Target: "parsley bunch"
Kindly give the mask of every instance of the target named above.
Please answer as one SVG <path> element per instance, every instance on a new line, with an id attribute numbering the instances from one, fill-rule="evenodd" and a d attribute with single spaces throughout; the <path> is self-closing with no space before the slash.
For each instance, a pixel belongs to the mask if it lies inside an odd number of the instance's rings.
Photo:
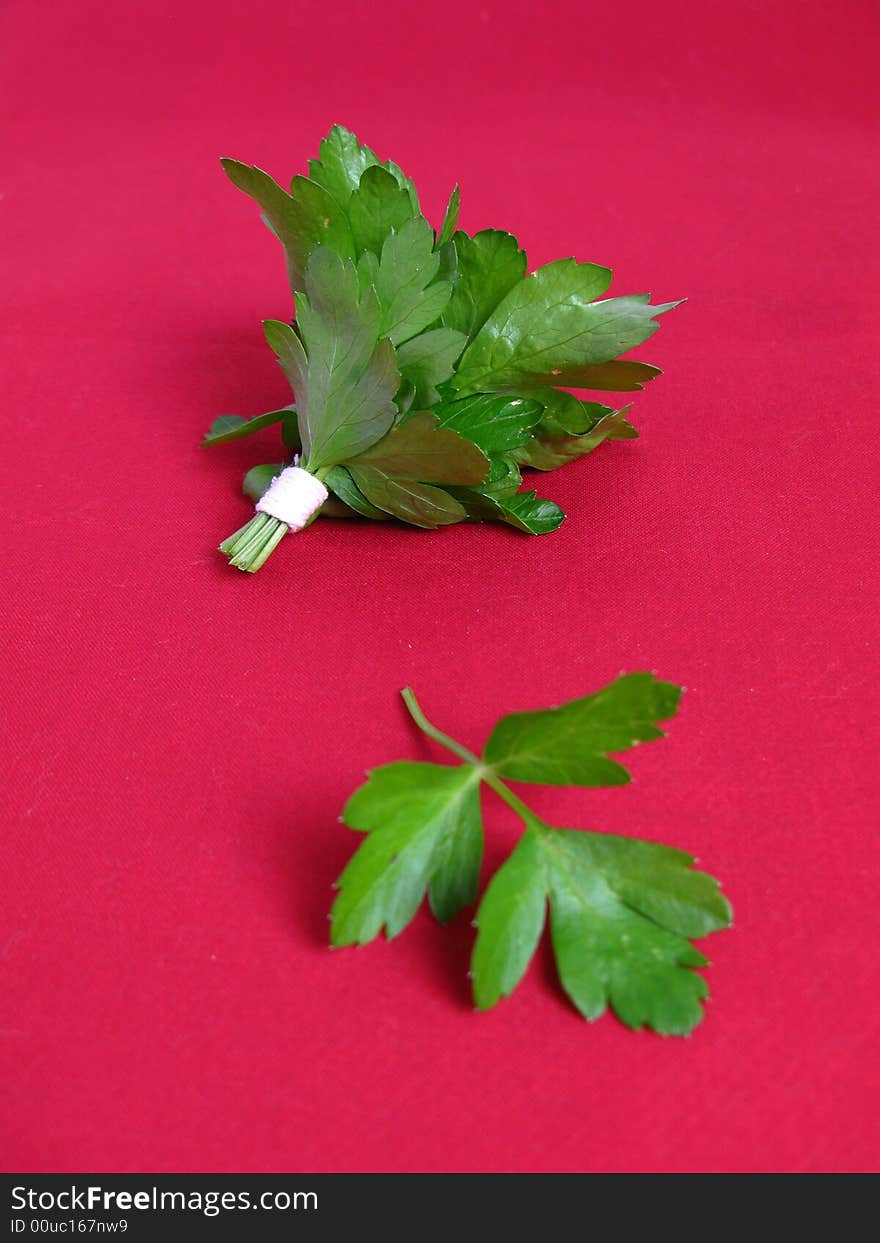
<path id="1" fill-rule="evenodd" d="M 205 441 L 216 445 L 279 423 L 288 461 L 255 467 L 245 476 L 243 491 L 256 501 L 291 460 L 320 480 L 329 493 L 320 513 L 383 520 L 394 518 L 424 529 L 465 521 L 501 521 L 533 535 L 555 531 L 565 516 L 557 504 L 522 489 L 522 467 L 548 471 L 590 452 L 605 440 L 636 437 L 627 411 L 575 396 L 570 389 L 604 392 L 636 391 L 660 372 L 650 364 L 619 358 L 656 332 L 656 318 L 678 304 L 651 305 L 647 293 L 606 299 L 612 273 L 605 267 L 568 258 L 547 264 L 526 276 L 527 257 L 512 234 L 490 229 L 471 235 L 457 228 L 459 190 L 453 189 L 439 233 L 422 216 L 415 185 L 393 161 L 382 162 L 348 130 L 334 126 L 305 176 L 294 176 L 289 192 L 258 168 L 225 158 L 223 165 L 230 181 L 259 204 L 265 222 L 283 245 L 296 314 L 293 324 L 267 320 L 265 335 L 292 387 L 296 403 L 249 419 L 225 415 L 213 422 Z M 238 568 L 254 572 L 262 565 L 289 528 L 277 518 L 261 512 L 220 547 Z"/>
<path id="2" fill-rule="evenodd" d="M 642 840 L 547 825 L 502 780 L 561 786 L 605 787 L 629 782 L 630 773 L 607 755 L 665 736 L 656 726 L 676 713 L 681 689 L 646 673 L 625 674 L 598 693 L 543 711 L 516 713 L 500 718 L 480 758 L 428 722 L 410 688 L 402 692 L 407 708 L 421 731 L 456 755 L 459 765 L 398 761 L 373 770 L 344 807 L 343 822 L 367 835 L 340 878 L 331 916 L 331 942 L 334 946 L 363 945 L 385 930 L 388 940 L 399 934 L 414 917 L 426 893 L 434 915 L 443 924 L 477 900 L 483 845 L 479 790 L 486 783 L 522 820 L 526 828 L 511 854 L 493 876 L 478 907 L 471 974 L 476 1008 L 488 1009 L 520 983 L 542 935 L 549 905 L 551 938 L 561 984 L 578 1011 L 589 1021 L 600 1017 L 608 1005 L 630 1028 L 648 1027 L 664 1035 L 686 1035 L 699 1023 L 708 989 L 695 970 L 708 962 L 690 941 L 730 925 L 731 909 L 713 877 L 693 869 L 694 857 L 680 850 Z"/>

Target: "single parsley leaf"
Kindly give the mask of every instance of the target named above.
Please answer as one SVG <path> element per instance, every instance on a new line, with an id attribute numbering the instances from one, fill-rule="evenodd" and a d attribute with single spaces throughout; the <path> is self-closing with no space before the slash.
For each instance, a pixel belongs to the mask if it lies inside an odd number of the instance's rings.
<path id="1" fill-rule="evenodd" d="M 267 222 L 284 247 L 291 290 L 295 293 L 304 288 L 304 274 L 309 257 L 318 245 L 328 246 L 344 259 L 355 258 L 355 245 L 348 219 L 338 203 L 319 184 L 302 177 L 294 177 L 289 194 L 262 170 L 231 159 L 223 159 L 221 163 L 233 184 L 256 201 L 262 209 Z"/>
<path id="2" fill-rule="evenodd" d="M 471 965 L 474 999 L 478 1009 L 489 1009 L 503 996 L 509 995 L 520 982 L 535 952 L 544 926 L 546 906 L 546 884 L 544 872 L 544 852 L 536 829 L 528 828 L 513 851 L 492 878 L 481 902 L 475 922 L 478 929 Z"/>
<path id="3" fill-rule="evenodd" d="M 561 983 L 578 1010 L 589 1021 L 602 1016 L 609 1002 L 621 1021 L 635 1029 L 648 1026 L 663 1035 L 687 1035 L 702 1019 L 701 1002 L 709 995 L 704 979 L 691 970 L 708 962 L 688 941 L 728 926 L 732 913 L 714 878 L 693 869 L 691 855 L 664 846 L 611 835 L 543 826 L 526 830 L 517 847 L 489 884 L 476 917 L 478 932 L 472 960 L 474 995 L 478 1008 L 487 1009 L 514 990 L 524 974 L 540 939 L 549 898 L 552 941 Z"/>
<path id="4" fill-rule="evenodd" d="M 455 767 L 401 761 L 371 771 L 366 784 L 353 794 L 342 815 L 347 825 L 369 834 L 338 880 L 339 893 L 331 913 L 331 942 L 336 946 L 366 943 L 376 937 L 384 926 L 389 940 L 394 937 L 412 920 L 430 885 L 432 909 L 443 923 L 476 898 L 482 849 L 478 774 L 469 764 Z"/>
<path id="5" fill-rule="evenodd" d="M 565 514 L 559 505 L 551 500 L 539 497 L 535 491 L 517 492 L 513 497 L 497 498 L 497 502 L 502 512 L 502 520 L 518 529 L 530 534 L 539 535 L 553 533 L 565 519 Z"/>
<path id="6" fill-rule="evenodd" d="M 702 1020 L 701 1002 L 709 995 L 705 980 L 690 968 L 707 966 L 707 960 L 688 940 L 728 926 L 732 914 L 714 879 L 690 867 L 694 860 L 686 853 L 650 843 L 581 831 L 555 829 L 543 837 L 550 902 L 552 940 L 561 983 L 578 1010 L 590 1021 L 600 1017 L 609 1002 L 620 1020 L 632 1028 L 650 1027 L 662 1035 L 685 1035 Z"/>
<path id="7" fill-rule="evenodd" d="M 611 270 L 566 258 L 544 266 L 519 282 L 496 308 L 466 350 L 456 371 L 455 386 L 460 393 L 549 385 L 586 386 L 585 370 L 598 363 L 606 363 L 648 339 L 658 328 L 655 318 L 679 304 L 675 302 L 651 307 L 649 294 L 595 301 L 610 285 Z"/>
<path id="8" fill-rule="evenodd" d="M 297 296 L 297 324 L 300 335 L 280 321 L 266 321 L 266 336 L 295 392 L 304 459 L 310 471 L 339 463 L 366 450 L 389 430 L 398 412 L 392 397 L 400 384 L 393 346 L 387 339 L 378 340 L 378 309 L 371 289 L 359 296 L 356 270 L 327 248 L 321 247 L 312 253 L 306 272 L 304 293 Z"/>
<path id="9" fill-rule="evenodd" d="M 509 233 L 492 229 L 479 232 L 472 237 L 463 231 L 455 232 L 453 238 L 457 259 L 458 280 L 448 306 L 443 315 L 444 324 L 461 332 L 469 339 L 473 338 L 500 302 L 524 278 L 527 261 L 526 253 L 520 249 L 516 238 Z"/>
<path id="10" fill-rule="evenodd" d="M 681 693 L 680 688 L 655 678 L 653 674 L 637 673 L 622 676 L 598 693 L 543 711 L 514 713 L 500 719 L 485 747 L 484 760 L 502 776 L 513 780 L 554 785 L 600 786 L 624 784 L 632 780 L 627 770 L 606 755 L 631 748 L 634 744 L 664 737 L 656 723 L 675 715 Z"/>
<path id="11" fill-rule="evenodd" d="M 518 814 L 526 826 L 517 845 L 489 882 L 475 917 L 477 933 L 470 965 L 477 1008 L 487 1010 L 518 987 L 544 931 L 549 903 L 552 942 L 561 984 L 579 1012 L 592 1021 L 609 1007 L 631 1028 L 649 1027 L 664 1035 L 687 1035 L 701 1019 L 707 984 L 695 971 L 708 962 L 690 941 L 729 926 L 733 914 L 715 879 L 693 868 L 694 858 L 686 852 L 655 843 L 589 831 L 556 828 L 539 819 L 489 766 L 428 721 L 410 688 L 402 695 L 410 714 L 422 732 L 463 761 L 452 767 L 403 761 L 374 771 L 345 807 L 345 823 L 370 835 L 343 872 L 332 914 L 332 944 L 362 944 L 385 931 L 392 938 L 413 918 L 427 889 L 441 923 L 475 900 L 482 855 L 478 786 L 483 781 Z M 603 691 L 553 711 L 502 717 L 486 750 L 511 721 L 527 717 L 536 755 L 542 741 L 567 753 L 569 740 L 559 734 L 559 714 L 573 709 L 580 713 L 590 751 L 595 751 L 599 732 L 604 746 L 622 749 L 635 737 L 644 740 L 660 736 L 653 721 L 674 713 L 680 689 L 646 674 L 625 675 Z"/>

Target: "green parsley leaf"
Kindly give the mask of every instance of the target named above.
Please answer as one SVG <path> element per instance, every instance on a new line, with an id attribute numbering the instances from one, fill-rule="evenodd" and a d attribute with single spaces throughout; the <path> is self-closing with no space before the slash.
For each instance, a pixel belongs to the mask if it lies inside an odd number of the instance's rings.
<path id="1" fill-rule="evenodd" d="M 418 193 L 414 183 L 394 161 L 390 159 L 384 162 L 383 167 L 390 171 L 397 181 L 401 188 L 405 189 L 410 199 L 412 206 L 414 215 L 420 215 L 420 206 Z"/>
<path id="2" fill-rule="evenodd" d="M 627 770 L 608 757 L 608 753 L 626 750 L 639 743 L 664 737 L 656 723 L 675 715 L 681 693 L 680 688 L 656 679 L 652 673 L 625 674 L 600 692 L 545 711 L 515 713 L 502 718 L 493 731 L 485 748 L 484 760 L 502 776 L 513 780 L 554 785 L 602 786 L 623 784 L 632 780 Z"/>
<path id="3" fill-rule="evenodd" d="M 566 390 L 551 388 L 527 389 L 523 395 L 534 401 L 539 402 L 543 408 L 543 415 L 534 428 L 535 435 L 541 434 L 545 429 L 550 432 L 554 430 L 574 435 L 582 434 L 592 429 L 603 416 L 612 413 L 612 408 L 596 402 L 582 400 Z"/>
<path id="4" fill-rule="evenodd" d="M 607 439 L 632 439 L 638 437 L 638 433 L 625 416 L 631 407 L 627 406 L 618 411 L 608 410 L 585 433 L 573 434 L 566 431 L 552 417 L 543 419 L 526 445 L 516 450 L 514 456 L 519 464 L 543 471 L 552 470 L 588 454 Z"/>
<path id="5" fill-rule="evenodd" d="M 345 464 L 357 488 L 370 504 L 412 525 L 429 528 L 461 521 L 466 517 L 464 506 L 448 492 L 433 485 L 450 483 L 479 484 L 487 477 L 490 463 L 478 447 L 451 429 L 438 429 L 436 415 L 421 411 L 406 420 L 370 449 Z"/>
<path id="6" fill-rule="evenodd" d="M 438 386 L 452 376 L 455 362 L 462 350 L 465 340 L 463 335 L 449 328 L 439 327 L 424 332 L 401 345 L 397 355 L 401 374 L 407 384 L 412 386 L 412 405 L 423 408 L 431 407 L 441 400 Z"/>
<path id="7" fill-rule="evenodd" d="M 278 464 L 266 464 L 254 466 L 245 474 L 242 484 L 242 492 L 255 501 L 259 500 L 265 492 L 274 478 L 284 469 L 284 463 Z"/>
<path id="8" fill-rule="evenodd" d="M 589 1020 L 597 1019 L 610 1006 L 625 1025 L 669 1035 L 687 1035 L 700 1021 L 708 988 L 695 970 L 708 962 L 690 941 L 730 925 L 732 912 L 715 879 L 695 869 L 692 855 L 665 845 L 591 831 L 555 828 L 539 819 L 501 780 L 498 770 L 429 723 L 409 688 L 402 693 L 413 720 L 427 736 L 457 756 L 455 767 L 403 761 L 374 771 L 345 807 L 346 824 L 369 834 L 342 875 L 331 917 L 333 945 L 363 944 L 379 935 L 383 927 L 391 939 L 413 918 L 428 890 L 434 915 L 443 923 L 476 900 L 483 849 L 478 789 L 482 780 L 520 816 L 526 826 L 517 845 L 489 882 L 475 917 L 477 934 L 470 966 L 477 1009 L 489 1009 L 518 986 L 542 937 L 549 903 L 552 942 L 561 984 L 578 1011 Z M 486 749 L 487 757 L 518 721 L 518 739 L 528 739 L 537 758 L 555 748 L 581 759 L 601 747 L 620 749 L 661 735 L 652 722 L 674 713 L 680 690 L 647 674 L 630 674 L 596 694 L 544 713 L 515 714 L 501 719 Z M 579 713 L 585 743 L 560 732 L 559 721 L 567 711 L 570 725 Z"/>
<path id="9" fill-rule="evenodd" d="M 342 126 L 334 125 L 325 139 L 321 141 L 318 160 L 309 160 L 309 176 L 312 181 L 322 186 L 341 206 L 346 206 L 351 196 L 359 185 L 362 176 L 367 168 L 379 164 L 378 158 L 368 146 L 361 144 L 353 133 Z"/>
<path id="10" fill-rule="evenodd" d="M 509 452 L 503 452 L 492 456 L 489 477 L 478 489 L 482 494 L 497 499 L 509 498 L 517 493 L 522 483 L 522 476 L 518 465 L 514 458 L 514 454 Z"/>
<path id="11" fill-rule="evenodd" d="M 348 204 L 348 214 L 357 254 L 367 251 L 378 257 L 381 253 L 386 238 L 414 217 L 413 205 L 407 191 L 399 185 L 397 179 L 387 170 L 378 165 L 372 165 L 365 170 Z"/>
<path id="12" fill-rule="evenodd" d="M 434 248 L 434 235 L 427 221 L 421 216 L 406 221 L 398 230 L 389 233 L 384 243 L 378 265 L 371 274 L 381 310 L 380 333 L 398 346 L 425 330 L 440 316 L 451 296 L 452 286 L 448 280 L 437 279 L 441 258 Z"/>
<path id="13" fill-rule="evenodd" d="M 204 438 L 203 444 L 214 444 L 223 443 L 246 437 L 264 428 L 285 420 L 293 414 L 295 420 L 295 410 L 293 405 L 250 418 L 234 415 L 220 416 L 214 420 Z"/>
<path id="14" fill-rule="evenodd" d="M 345 207 L 360 183 L 361 178 L 366 169 L 380 164 L 379 159 L 369 147 L 360 143 L 355 135 L 343 126 L 335 125 L 320 145 L 318 160 L 309 161 L 309 175 L 311 180 L 325 188 L 338 203 Z M 415 187 L 396 163 L 389 160 L 382 167 L 393 175 L 400 186 L 406 190 L 411 200 L 414 212 L 419 210 L 418 198 Z"/>
<path id="15" fill-rule="evenodd" d="M 702 936 L 728 926 L 732 914 L 714 879 L 691 868 L 694 859 L 686 853 L 650 843 L 578 830 L 529 829 L 488 887 L 477 916 L 478 934 L 471 963 L 477 1008 L 488 1009 L 519 984 L 541 937 L 549 897 L 553 946 L 561 983 L 580 1013 L 589 1020 L 600 1018 L 609 1003 L 623 1023 L 635 1029 L 648 1026 L 662 1035 L 687 1035 L 702 1019 L 701 1002 L 709 995 L 704 979 L 691 969 L 708 963 L 686 938 Z"/>
<path id="16" fill-rule="evenodd" d="M 319 184 L 302 177 L 294 177 L 289 194 L 261 169 L 224 158 L 221 162 L 232 183 L 256 201 L 262 209 L 267 222 L 284 247 L 291 290 L 295 293 L 304 288 L 304 274 L 309 257 L 318 245 L 328 246 L 344 259 L 355 258 L 355 244 L 348 220 L 337 202 Z"/>
<path id="17" fill-rule="evenodd" d="M 392 398 L 400 382 L 393 348 L 387 339 L 378 340 L 379 312 L 371 289 L 359 296 L 356 270 L 327 248 L 320 247 L 311 255 L 305 277 L 305 293 L 297 296 L 297 323 L 300 335 L 277 320 L 265 324 L 267 338 L 296 394 L 299 426 L 306 465 L 312 471 L 337 464 L 366 450 L 390 429 L 397 412 Z"/>
<path id="18" fill-rule="evenodd" d="M 392 516 L 412 525 L 428 529 L 460 522 L 466 517 L 466 510 L 450 493 L 438 487 L 414 480 L 396 478 L 377 468 L 350 463 L 348 468 L 357 486 L 369 501 Z"/>
<path id="19" fill-rule="evenodd" d="M 435 483 L 451 483 L 478 485 L 487 478 L 490 463 L 479 447 L 450 427 L 439 427 L 437 415 L 427 412 L 419 412 L 392 430 L 380 441 L 346 464 L 350 467 L 372 467 L 400 479 L 420 480 Z"/>
<path id="20" fill-rule="evenodd" d="M 534 427 L 541 418 L 543 407 L 540 401 L 502 395 L 479 395 L 440 403 L 434 411 L 441 426 L 455 429 L 489 454 L 499 453 L 521 447 L 527 443 Z"/>
<path id="21" fill-rule="evenodd" d="M 621 391 L 642 391 L 646 384 L 662 373 L 660 369 L 649 364 L 627 359 L 618 359 L 609 362 L 584 367 L 580 372 L 578 387 L 602 392 Z M 675 307 L 681 303 L 667 304 Z M 661 313 L 658 308 L 655 313 Z"/>
<path id="22" fill-rule="evenodd" d="M 586 387 L 590 365 L 606 363 L 648 339 L 658 328 L 655 318 L 679 304 L 671 303 L 651 307 L 649 294 L 595 301 L 609 286 L 612 272 L 596 265 L 565 259 L 546 265 L 515 285 L 491 315 L 463 355 L 456 372 L 455 387 L 461 393 L 556 384 Z"/>
<path id="23" fill-rule="evenodd" d="M 455 284 L 458 278 L 456 249 L 453 240 L 442 243 L 438 240 L 436 251 L 439 257 L 438 279 L 447 280 Z"/>
<path id="24" fill-rule="evenodd" d="M 386 765 L 370 773 L 367 783 L 351 797 L 342 815 L 347 825 L 370 834 L 338 880 L 339 893 L 331 915 L 331 943 L 336 946 L 367 943 L 385 929 L 388 940 L 394 937 L 412 920 L 430 885 L 433 911 L 445 923 L 463 906 L 475 900 L 483 845 L 476 771 L 470 766 L 451 767 L 425 763 L 400 762 Z"/>
<path id="25" fill-rule="evenodd" d="M 324 483 L 347 507 L 361 516 L 375 520 L 390 520 L 390 515 L 374 506 L 366 499 L 357 486 L 346 468 L 342 466 L 335 466 L 324 475 Z"/>
<path id="26" fill-rule="evenodd" d="M 729 925 L 732 911 L 712 878 L 691 868 L 693 858 L 683 852 L 636 840 L 572 830 L 550 830 L 543 839 L 550 903 L 553 946 L 562 985 L 577 1008 L 589 1021 L 600 1017 L 609 1002 L 623 1023 L 635 1029 L 647 1026 L 664 1035 L 686 1035 L 702 1020 L 701 1002 L 709 995 L 704 979 L 690 968 L 706 966 L 708 961 L 688 941 Z"/>
<path id="27" fill-rule="evenodd" d="M 535 491 L 519 492 L 521 477 L 517 464 L 513 459 L 513 454 L 505 453 L 492 458 L 489 478 L 481 486 L 468 488 L 453 487 L 448 490 L 463 506 L 469 521 L 480 522 L 499 521 L 530 534 L 538 535 L 552 533 L 564 520 L 565 514 L 555 502 L 538 497 Z"/>
<path id="28" fill-rule="evenodd" d="M 536 535 L 549 534 L 556 530 L 565 519 L 565 514 L 561 507 L 551 500 L 539 497 L 535 491 L 518 492 L 512 497 L 494 498 L 501 510 L 501 520 L 527 533 Z"/>
<path id="29" fill-rule="evenodd" d="M 473 338 L 504 297 L 524 278 L 528 258 L 520 248 L 516 238 L 505 232 L 491 229 L 479 232 L 472 237 L 461 231 L 455 233 L 453 239 L 457 257 L 458 282 L 443 316 L 444 324 L 465 334 L 468 339 Z"/>
<path id="30" fill-rule="evenodd" d="M 489 1009 L 503 996 L 509 995 L 520 982 L 536 950 L 544 925 L 546 906 L 546 891 L 544 851 L 537 830 L 529 827 L 509 857 L 494 875 L 484 895 L 475 921 L 478 931 L 471 965 L 474 999 L 478 1009 Z"/>

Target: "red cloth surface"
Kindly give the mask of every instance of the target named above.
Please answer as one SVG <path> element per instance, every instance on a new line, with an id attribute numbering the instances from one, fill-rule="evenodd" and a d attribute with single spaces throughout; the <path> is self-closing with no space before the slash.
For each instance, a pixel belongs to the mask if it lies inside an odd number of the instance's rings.
<path id="1" fill-rule="evenodd" d="M 116 4 L 61 0 L 46 9 L 20 0 L 0 12 L 4 400 L 2 472 L 7 491 L 2 583 L 5 713 L 0 1035 L 7 1117 L 0 1152 L 6 1170 L 513 1171 L 867 1170 L 878 1153 L 877 774 L 877 231 L 877 11 L 874 3 L 445 3 Z M 552 537 L 467 526 L 435 532 L 324 521 L 284 544 L 256 577 L 231 571 L 214 547 L 247 518 L 241 472 L 278 456 L 274 435 L 206 451 L 198 441 L 219 412 L 259 413 L 290 400 L 259 323 L 290 312 L 280 249 L 216 162 L 229 154 L 289 177 L 337 120 L 411 172 L 436 223 L 453 182 L 462 182 L 463 228 L 504 227 L 518 234 L 534 265 L 569 254 L 615 267 L 614 292 L 690 298 L 637 355 L 667 372 L 634 402 L 641 441 L 612 445 L 538 483 L 570 516 Z M 395 943 L 328 953 L 330 887 L 358 841 L 336 818 L 368 765 L 433 754 L 410 725 L 396 692 L 411 683 L 439 725 L 477 747 L 498 715 L 586 694 L 624 670 L 650 669 L 689 688 L 668 739 L 632 754 L 633 786 L 605 791 L 533 791 L 548 819 L 678 844 L 722 880 L 736 910 L 736 928 L 707 940 L 712 998 L 705 1022 L 688 1041 L 631 1033 L 610 1016 L 587 1026 L 565 1002 L 543 949 L 516 994 L 487 1015 L 472 1012 L 466 975 L 472 932 L 466 915 L 444 931 L 424 911 Z M 506 809 L 486 800 L 487 867 L 497 865 L 518 831 Z"/>

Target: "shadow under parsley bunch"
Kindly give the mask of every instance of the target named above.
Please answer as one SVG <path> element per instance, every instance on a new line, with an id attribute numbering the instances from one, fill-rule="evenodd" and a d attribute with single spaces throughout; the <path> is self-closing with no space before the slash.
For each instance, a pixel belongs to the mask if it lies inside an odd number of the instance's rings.
<path id="1" fill-rule="evenodd" d="M 265 335 L 293 389 L 296 403 L 255 417 L 223 416 L 214 421 L 205 441 L 216 445 L 279 423 L 288 459 L 249 470 L 242 486 L 261 512 L 220 546 L 235 567 L 252 572 L 259 568 L 289 530 L 301 530 L 318 514 L 400 521 L 429 529 L 462 521 L 501 521 L 533 535 L 554 531 L 566 516 L 556 504 L 522 488 L 522 467 L 548 471 L 590 452 L 605 440 L 638 435 L 621 410 L 573 395 L 572 390 L 609 393 L 639 390 L 659 373 L 656 367 L 619 356 L 645 342 L 657 330 L 656 318 L 679 303 L 651 305 L 648 293 L 605 299 L 613 273 L 605 267 L 567 257 L 526 274 L 527 260 L 514 235 L 493 228 L 470 235 L 457 228 L 460 192 L 455 187 L 438 233 L 420 212 L 417 188 L 393 161 L 381 161 L 349 131 L 335 125 L 309 165 L 309 176 L 294 176 L 289 192 L 258 168 L 226 158 L 222 163 L 231 181 L 260 205 L 264 220 L 283 245 L 296 313 L 294 322 L 265 321 Z"/>
<path id="2" fill-rule="evenodd" d="M 480 787 L 487 784 L 522 820 L 526 827 L 512 853 L 492 877 L 478 906 L 471 972 L 475 1005 L 486 1010 L 517 987 L 537 948 L 548 915 L 559 980 L 578 1011 L 589 1021 L 600 1017 L 609 1005 L 626 1026 L 651 1028 L 662 1035 L 687 1035 L 700 1021 L 708 986 L 695 970 L 708 962 L 690 941 L 731 925 L 731 908 L 713 877 L 694 869 L 692 855 L 665 845 L 591 831 L 554 827 L 541 820 L 503 780 L 559 786 L 599 787 L 629 783 L 629 771 L 607 756 L 664 736 L 656 724 L 675 715 L 682 690 L 647 673 L 623 675 L 598 693 L 547 710 L 513 713 L 498 720 L 480 758 L 428 722 L 410 688 L 401 693 L 418 728 L 458 758 L 457 766 L 404 761 L 375 768 L 343 809 L 343 822 L 367 835 L 340 878 L 330 920 L 333 946 L 362 945 L 377 938 L 383 929 L 391 940 L 412 921 L 427 893 L 433 914 L 443 924 L 477 900 L 483 851 Z"/>

